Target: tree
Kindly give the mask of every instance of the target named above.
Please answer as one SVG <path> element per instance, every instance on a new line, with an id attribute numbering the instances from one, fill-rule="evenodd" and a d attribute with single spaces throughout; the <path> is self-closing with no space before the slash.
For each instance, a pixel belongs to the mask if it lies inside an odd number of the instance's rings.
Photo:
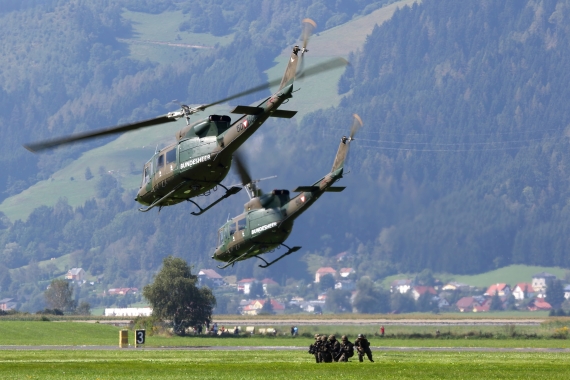
<path id="1" fill-rule="evenodd" d="M 260 315 L 261 314 L 273 314 L 274 312 L 273 307 L 271 303 L 271 299 L 269 298 L 267 298 L 262 307 Z"/>
<path id="2" fill-rule="evenodd" d="M 75 307 L 75 302 L 72 298 L 73 288 L 68 281 L 61 279 L 54 279 L 50 284 L 47 289 L 44 293 L 45 301 L 49 308 L 53 309 L 57 309 L 62 311 L 69 310 L 73 310 Z"/>
<path id="3" fill-rule="evenodd" d="M 84 176 L 87 181 L 93 178 L 93 175 L 91 171 L 90 167 L 87 167 L 85 171 L 85 172 Z"/>
<path id="4" fill-rule="evenodd" d="M 250 285 L 250 289 L 249 293 L 250 297 L 255 298 L 259 298 L 263 297 L 265 293 L 263 288 L 263 284 L 261 282 L 255 281 Z"/>
<path id="5" fill-rule="evenodd" d="M 80 315 L 91 315 L 91 307 L 89 303 L 85 302 L 81 302 L 77 308 L 75 310 L 75 314 Z"/>
<path id="6" fill-rule="evenodd" d="M 503 305 L 501 300 L 498 294 L 498 292 L 495 292 L 495 293 L 492 297 L 490 306 L 490 310 L 493 311 L 498 311 L 503 310 Z"/>
<path id="7" fill-rule="evenodd" d="M 375 288 L 373 283 L 369 278 L 365 277 L 360 280 L 357 284 L 357 292 L 353 304 L 359 313 L 377 313 L 388 312 L 390 308 L 389 295 L 382 291 Z"/>
<path id="8" fill-rule="evenodd" d="M 561 309 L 561 304 L 565 301 L 564 294 L 564 289 L 561 280 L 553 280 L 549 285 L 546 290 L 546 301 L 555 309 Z"/>
<path id="9" fill-rule="evenodd" d="M 330 289 L 327 293 L 325 304 L 326 309 L 334 313 L 352 312 L 352 307 L 350 298 L 351 296 L 351 292 L 346 290 L 341 289 L 337 290 Z"/>
<path id="10" fill-rule="evenodd" d="M 198 277 L 191 273 L 191 269 L 183 259 L 169 256 L 163 259 L 163 266 L 154 278 L 154 282 L 143 287 L 143 295 L 149 302 L 153 309 L 153 316 L 163 319 L 167 319 L 172 321 L 174 332 L 179 335 L 184 335 L 186 327 L 206 323 L 210 323 L 212 319 L 212 311 L 216 304 L 216 300 L 211 290 L 207 287 L 198 288 Z"/>
<path id="11" fill-rule="evenodd" d="M 330 289 L 334 288 L 335 282 L 334 278 L 331 274 L 327 274 L 325 275 L 320 277 L 319 283 L 319 287 L 322 292 L 325 292 Z"/>

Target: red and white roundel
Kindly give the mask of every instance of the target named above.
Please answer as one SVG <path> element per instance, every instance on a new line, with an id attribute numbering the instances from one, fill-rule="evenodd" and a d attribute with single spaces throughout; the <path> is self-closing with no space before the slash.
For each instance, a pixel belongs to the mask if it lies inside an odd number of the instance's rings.
<path id="1" fill-rule="evenodd" d="M 244 120 L 242 124 L 244 130 L 245 129 L 248 127 L 248 120 L 246 120 L 248 119 Z"/>

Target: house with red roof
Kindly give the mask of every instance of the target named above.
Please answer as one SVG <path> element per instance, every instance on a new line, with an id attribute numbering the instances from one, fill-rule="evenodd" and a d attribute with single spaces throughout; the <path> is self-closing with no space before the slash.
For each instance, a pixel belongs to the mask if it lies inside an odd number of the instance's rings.
<path id="1" fill-rule="evenodd" d="M 316 271 L 315 278 L 315 283 L 319 283 L 322 276 L 329 274 L 333 276 L 333 277 L 336 276 L 336 270 L 331 267 L 321 267 Z"/>
<path id="2" fill-rule="evenodd" d="M 347 277 L 355 272 L 353 268 L 342 268 L 339 272 L 340 277 L 346 278 Z"/>
<path id="3" fill-rule="evenodd" d="M 533 297 L 535 292 L 533 287 L 531 283 L 518 283 L 514 288 L 514 289 L 512 293 L 515 299 L 520 300 L 522 300 L 526 298 L 531 298 Z"/>
<path id="4" fill-rule="evenodd" d="M 246 278 L 248 279 L 243 279 L 239 281 L 238 282 L 238 288 L 237 286 L 238 292 L 241 292 L 247 295 L 248 294 L 250 293 L 250 289 L 252 284 L 256 281 L 254 278 Z"/>
<path id="5" fill-rule="evenodd" d="M 468 297 L 464 297 L 459 300 L 456 302 L 456 306 L 460 312 L 469 312 L 473 311 L 475 306 L 481 306 L 481 303 L 474 297 L 470 296 Z"/>
<path id="6" fill-rule="evenodd" d="M 262 280 L 261 281 L 263 288 L 265 294 L 267 294 L 267 287 L 270 285 L 279 285 L 277 282 L 270 278 L 266 278 Z"/>
<path id="7" fill-rule="evenodd" d="M 544 310 L 542 311 L 547 311 L 552 309 L 552 306 L 542 298 L 535 298 L 529 302 L 528 307 L 527 305 L 528 310 L 533 311 L 539 311 Z"/>
<path id="8" fill-rule="evenodd" d="M 485 296 L 489 296 L 491 297 L 497 294 L 502 297 L 503 296 L 508 296 L 511 294 L 511 290 L 509 286 L 507 284 L 501 283 L 496 283 L 498 284 L 491 285 L 484 294 Z"/>
<path id="9" fill-rule="evenodd" d="M 267 300 L 261 299 L 251 301 L 242 308 L 242 315 L 258 315 L 261 311 Z M 284 313 L 285 309 L 285 305 L 275 300 L 271 299 L 270 301 L 274 314 L 280 314 Z"/>
<path id="10" fill-rule="evenodd" d="M 413 298 L 417 301 L 422 295 L 427 293 L 432 295 L 435 296 L 437 295 L 437 291 L 433 287 L 429 286 L 414 286 L 412 289 L 412 294 Z"/>

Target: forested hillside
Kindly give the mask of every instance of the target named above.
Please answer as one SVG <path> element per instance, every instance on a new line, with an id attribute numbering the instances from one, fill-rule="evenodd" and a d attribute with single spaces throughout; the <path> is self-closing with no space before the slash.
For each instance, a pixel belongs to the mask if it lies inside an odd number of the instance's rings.
<path id="1" fill-rule="evenodd" d="M 338 108 L 317 111 L 300 120 L 270 121 L 246 146 L 254 177 L 278 174 L 278 179 L 261 186 L 267 189 L 311 185 L 330 169 L 340 136 L 347 133 L 352 113 L 359 113 L 365 124 L 351 148 L 347 174 L 339 185 L 347 186 L 345 193 L 324 195 L 298 222 L 288 242 L 304 249 L 263 272 L 251 261 L 224 270 L 224 275 L 272 277 L 284 286 L 287 277 L 309 280 L 315 267 L 333 264 L 333 256 L 347 249 L 358 274 L 377 279 L 398 272 L 418 272 L 425 268 L 440 272 L 474 274 L 516 263 L 570 268 L 569 236 L 570 114 L 570 73 L 570 0 L 517 0 L 483 1 L 426 0 L 397 12 L 391 20 L 375 28 L 362 49 L 350 55 L 350 63 L 338 86 L 345 97 Z M 11 8 L 1 11 L 0 32 L 11 49 L 1 61 L 3 82 L 0 92 L 4 177 L 9 195 L 48 175 L 87 147 L 79 145 L 36 157 L 18 148 L 19 142 L 161 114 L 172 109 L 165 105 L 175 97 L 200 104 L 267 80 L 264 73 L 281 50 L 295 42 L 301 17 L 311 16 L 324 28 L 335 26 L 384 3 L 311 1 L 303 2 L 223 2 L 113 1 L 7 3 Z M 62 272 L 60 267 L 36 261 L 65 257 L 68 267 L 81 266 L 108 286 L 139 286 L 146 284 L 167 254 L 181 257 L 200 268 L 214 266 L 211 256 L 218 227 L 230 216 L 240 213 L 245 199 L 237 195 L 198 218 L 190 217 L 191 205 L 180 205 L 144 215 L 135 210 L 132 191 L 123 190 L 105 168 L 92 168 L 97 197 L 74 209 L 61 200 L 55 207 L 41 206 L 25 221 L 0 220 L 0 296 L 18 296 L 31 310 L 41 304 L 40 292 L 45 282 Z M 179 26 L 180 33 L 236 34 L 231 44 L 185 55 L 185 60 L 164 64 L 133 59 L 117 38 L 132 38 L 132 28 L 116 8 L 149 13 L 183 10 L 189 18 Z M 45 42 L 24 27 L 32 22 L 39 31 L 45 21 Z M 262 92 L 242 101 L 252 101 L 266 95 Z M 295 97 L 287 107 L 295 108 Z"/>
<path id="2" fill-rule="evenodd" d="M 274 64 L 274 59 L 284 48 L 293 44 L 300 35 L 299 21 L 306 16 L 316 19 L 323 31 L 359 15 L 366 14 L 392 1 L 341 1 L 332 3 L 319 0 L 285 3 L 259 0 L 246 2 L 228 0 L 214 3 L 207 1 L 62 0 L 44 1 L 4 1 L 0 6 L 0 36 L 2 40 L 0 66 L 0 163 L 3 168 L 0 178 L 0 199 L 20 192 L 39 180 L 44 180 L 89 148 L 106 143 L 105 139 L 64 148 L 40 155 L 33 155 L 23 149 L 22 143 L 159 115 L 173 110 L 172 98 L 192 104 L 209 102 L 267 80 L 263 72 Z M 17 297 L 28 311 L 42 306 L 41 292 L 47 280 L 61 274 L 63 267 L 52 265 L 37 265 L 38 261 L 65 257 L 69 265 L 86 267 L 90 276 L 101 277 L 105 285 L 140 286 L 146 284 L 165 255 L 172 254 L 181 256 L 195 264 L 207 263 L 217 229 L 227 210 L 215 210 L 203 218 L 188 220 L 189 207 L 163 211 L 143 219 L 132 203 L 133 194 L 122 190 L 104 168 L 91 168 L 95 176 L 92 186 L 97 187 L 97 198 L 76 209 L 71 208 L 63 198 L 55 207 L 41 206 L 25 221 L 11 222 L 1 217 L 0 257 L 0 295 Z M 137 38 L 132 23 L 121 16 L 125 10 L 158 14 L 168 11 L 183 12 L 186 18 L 178 27 L 178 33 L 200 33 L 216 36 L 233 35 L 233 43 L 202 50 L 191 50 L 171 62 L 163 63 L 132 58 L 127 41 Z M 269 94 L 261 92 L 239 100 L 246 105 Z M 231 209 L 236 210 L 244 200 L 236 200 Z M 307 276 L 306 270 L 298 275 Z"/>
<path id="3" fill-rule="evenodd" d="M 376 241 L 367 244 L 374 257 L 394 263 L 402 270 L 419 271 L 424 268 L 455 273 L 476 273 L 513 263 L 570 266 L 569 235 L 570 230 L 569 155 L 570 96 L 569 1 L 463 1 L 426 1 L 420 6 L 405 9 L 372 33 L 362 51 L 351 59 L 352 65 L 341 80 L 340 91 L 350 93 L 334 113 L 320 112 L 312 117 L 307 126 L 330 125 L 338 118 L 350 112 L 358 112 L 371 126 L 368 136 L 359 141 L 367 150 L 360 172 L 376 182 L 374 202 L 380 211 Z"/>

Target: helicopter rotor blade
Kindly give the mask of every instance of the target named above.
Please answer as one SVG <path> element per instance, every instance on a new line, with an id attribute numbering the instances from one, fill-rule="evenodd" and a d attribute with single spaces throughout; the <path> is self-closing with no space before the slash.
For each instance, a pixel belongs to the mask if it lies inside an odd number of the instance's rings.
<path id="1" fill-rule="evenodd" d="M 120 133 L 161 124 L 175 121 L 176 120 L 167 116 L 169 115 L 164 115 L 158 117 L 137 122 L 125 124 L 117 126 L 95 130 L 93 131 L 83 132 L 62 137 L 24 145 L 26 149 L 34 153 L 61 145 L 92 138 Z"/>
<path id="2" fill-rule="evenodd" d="M 252 180 L 248 170 L 244 161 L 243 155 L 239 151 L 235 151 L 233 156 L 233 160 L 235 164 L 235 169 L 237 172 L 241 180 L 243 186 L 252 183 Z"/>
<path id="3" fill-rule="evenodd" d="M 350 140 L 354 140 L 354 136 L 357 132 L 363 125 L 363 123 L 361 119 L 358 114 L 353 114 L 353 122 L 351 126 L 350 134 L 349 136 Z"/>
<path id="4" fill-rule="evenodd" d="M 282 79 L 279 78 L 225 98 L 212 103 L 191 108 L 185 105 L 181 105 L 181 110 L 150 119 L 91 131 L 75 134 L 23 145 L 26 149 L 34 153 L 59 146 L 83 140 L 126 132 L 138 129 L 175 121 L 182 117 L 189 117 L 189 115 L 202 111 L 212 106 L 230 101 L 231 100 L 279 85 Z M 311 67 L 304 72 L 302 76 L 306 77 L 332 70 L 349 64 L 344 58 L 334 58 L 319 64 Z"/>
<path id="5" fill-rule="evenodd" d="M 307 46 L 310 38 L 313 32 L 317 25 L 313 20 L 309 18 L 302 19 L 302 34 L 301 38 L 303 42 L 302 45 L 300 60 L 298 73 L 300 74 L 299 79 L 303 79 L 304 61 L 304 54 L 308 51 Z"/>

